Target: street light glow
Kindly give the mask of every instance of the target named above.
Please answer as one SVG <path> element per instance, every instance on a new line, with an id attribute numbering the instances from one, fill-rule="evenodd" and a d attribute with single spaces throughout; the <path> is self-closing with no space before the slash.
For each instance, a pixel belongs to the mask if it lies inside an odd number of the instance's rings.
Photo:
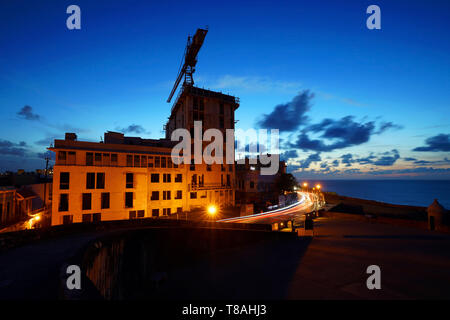
<path id="1" fill-rule="evenodd" d="M 317 189 L 320 189 L 321 187 L 320 183 L 319 185 L 318 183 L 316 186 Z"/>
<path id="2" fill-rule="evenodd" d="M 307 181 L 306 183 L 305 181 L 303 184 L 304 187 L 307 187 L 308 185 Z"/>
<path id="3" fill-rule="evenodd" d="M 207 211 L 209 215 L 214 216 L 217 212 L 217 207 L 214 205 L 210 205 L 209 207 L 208 205 Z"/>

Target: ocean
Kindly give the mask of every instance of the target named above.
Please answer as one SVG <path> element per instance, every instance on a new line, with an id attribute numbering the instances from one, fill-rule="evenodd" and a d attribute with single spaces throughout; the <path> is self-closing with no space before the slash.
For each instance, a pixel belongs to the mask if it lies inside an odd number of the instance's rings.
<path id="1" fill-rule="evenodd" d="M 429 206 L 437 198 L 439 203 L 447 209 L 450 210 L 450 180 L 429 180 L 425 181 L 415 180 L 322 180 L 308 181 L 310 186 L 320 183 L 323 191 L 335 192 L 340 195 L 345 196 L 379 201 L 388 203 L 404 205 L 421 206 Z"/>

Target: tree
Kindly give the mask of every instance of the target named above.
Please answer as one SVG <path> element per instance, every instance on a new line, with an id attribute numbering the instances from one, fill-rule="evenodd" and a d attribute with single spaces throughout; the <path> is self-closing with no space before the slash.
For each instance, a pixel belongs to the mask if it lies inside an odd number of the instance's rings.
<path id="1" fill-rule="evenodd" d="M 276 181 L 276 185 L 277 189 L 280 194 L 284 193 L 285 191 L 289 192 L 293 192 L 294 187 L 298 185 L 296 178 L 291 174 L 289 173 L 283 173 L 278 177 Z"/>

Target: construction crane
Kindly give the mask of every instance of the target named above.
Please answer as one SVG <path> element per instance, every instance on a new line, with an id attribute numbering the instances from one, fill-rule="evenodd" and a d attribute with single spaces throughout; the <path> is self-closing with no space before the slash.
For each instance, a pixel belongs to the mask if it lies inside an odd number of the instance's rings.
<path id="1" fill-rule="evenodd" d="M 199 27 L 193 37 L 189 36 L 188 37 L 186 48 L 183 56 L 184 61 L 180 67 L 176 81 L 167 101 L 169 103 L 177 89 L 178 86 L 184 74 L 185 78 L 182 86 L 190 86 L 194 85 L 193 74 L 195 71 L 195 66 L 197 62 L 197 56 L 200 49 L 203 44 L 206 35 L 208 31 L 207 29 L 200 29 Z"/>

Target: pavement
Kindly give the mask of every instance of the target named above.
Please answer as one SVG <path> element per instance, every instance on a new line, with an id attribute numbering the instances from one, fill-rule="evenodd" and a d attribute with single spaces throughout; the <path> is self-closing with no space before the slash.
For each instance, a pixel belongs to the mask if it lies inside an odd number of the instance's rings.
<path id="1" fill-rule="evenodd" d="M 315 235 L 313 239 L 299 238 L 267 243 L 261 243 L 236 249 L 223 250 L 190 265 L 170 275 L 168 281 L 155 297 L 170 299 L 273 299 L 450 299 L 450 236 L 418 229 L 335 218 L 320 218 L 315 220 Z M 378 265 L 381 270 L 381 290 L 369 290 L 366 285 L 366 281 L 369 276 L 366 272 L 369 265 Z"/>
<path id="2" fill-rule="evenodd" d="M 280 299 L 450 299 L 450 235 L 423 230 L 333 217 L 329 218 L 319 218 L 315 220 L 315 234 L 314 238 L 284 237 L 278 240 L 264 241 L 235 248 L 217 250 L 183 265 L 168 273 L 167 279 L 153 295 L 144 298 L 175 299 L 250 299 L 255 300 Z M 68 236 L 63 238 L 47 240 L 6 251 L 0 255 L 0 299 L 57 299 L 57 275 L 60 271 L 61 263 L 89 241 L 98 236 L 91 233 Z M 369 265 L 378 265 L 381 270 L 381 290 L 368 290 L 366 286 L 366 270 Z"/>

